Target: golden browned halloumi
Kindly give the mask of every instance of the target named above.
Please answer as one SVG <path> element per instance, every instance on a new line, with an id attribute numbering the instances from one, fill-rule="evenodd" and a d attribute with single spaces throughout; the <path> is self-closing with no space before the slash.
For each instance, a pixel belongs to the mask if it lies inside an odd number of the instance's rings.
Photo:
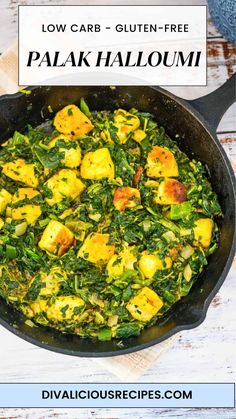
<path id="1" fill-rule="evenodd" d="M 151 321 L 152 317 L 156 315 L 163 305 L 163 303 L 161 299 L 153 290 L 148 287 L 144 287 L 129 301 L 126 307 L 134 319 L 145 322 Z"/>
<path id="2" fill-rule="evenodd" d="M 148 251 L 143 251 L 140 258 L 139 263 L 139 267 L 145 278 L 152 278 L 158 269 L 159 270 L 170 269 L 172 265 L 172 261 L 170 257 L 168 256 L 164 257 L 164 261 L 160 259 L 160 257 L 156 254 L 149 253 Z"/>
<path id="3" fill-rule="evenodd" d="M 64 153 L 64 157 L 61 161 L 61 163 L 65 166 L 69 168 L 76 168 L 80 165 L 81 161 L 81 150 L 79 144 L 71 139 L 64 135 L 60 135 L 50 141 L 51 142 L 47 145 L 51 148 L 55 147 L 55 146 L 59 141 L 63 141 L 66 143 L 71 143 L 71 148 L 61 147 L 60 146 L 59 151 Z"/>
<path id="4" fill-rule="evenodd" d="M 156 193 L 155 192 L 154 198 L 154 202 L 160 205 L 163 205 L 178 204 L 185 201 L 187 197 L 186 193 L 186 189 L 184 185 L 180 182 L 175 179 L 169 178 L 167 178 L 160 183 Z"/>
<path id="5" fill-rule="evenodd" d="M 2 171 L 5 175 L 14 180 L 25 184 L 31 187 L 37 187 L 38 185 L 38 180 L 36 176 L 34 171 L 35 167 L 34 164 L 29 164 L 23 159 L 18 159 L 11 162 L 5 163 L 2 167 Z"/>
<path id="6" fill-rule="evenodd" d="M 42 212 L 40 206 L 41 205 L 37 205 L 28 203 L 21 206 L 16 207 L 11 209 L 11 216 L 13 220 L 25 220 L 28 224 L 33 225 L 40 216 Z M 36 189 L 32 188 L 19 188 L 15 193 L 12 199 L 12 204 L 22 201 L 26 199 L 30 200 L 39 195 L 40 194 Z"/>
<path id="7" fill-rule="evenodd" d="M 128 246 L 118 254 L 114 254 L 109 261 L 106 268 L 109 277 L 118 277 L 122 275 L 125 270 L 126 270 L 134 269 L 134 265 L 137 261 L 137 258 L 135 254 L 135 247 L 133 246 Z"/>
<path id="8" fill-rule="evenodd" d="M 79 296 L 71 295 L 67 296 L 60 296 L 56 297 L 52 303 L 48 304 L 46 310 L 46 314 L 49 320 L 53 322 L 61 322 L 66 320 L 67 323 L 72 323 L 79 319 L 81 312 L 86 303 Z"/>
<path id="9" fill-rule="evenodd" d="M 127 208 L 132 208 L 139 204 L 140 204 L 141 200 L 140 193 L 138 189 L 129 187 L 121 187 L 116 189 L 113 200 L 113 203 L 115 207 L 118 211 L 123 211 Z"/>
<path id="10" fill-rule="evenodd" d="M 78 176 L 78 172 L 76 170 L 68 169 L 62 169 L 54 175 L 46 182 L 46 186 L 52 191 L 52 197 L 46 198 L 46 202 L 50 205 L 56 204 L 62 201 L 66 197 L 70 198 L 73 200 L 80 196 L 80 194 L 85 190 L 85 186 Z"/>
<path id="11" fill-rule="evenodd" d="M 149 153 L 147 159 L 147 176 L 154 178 L 163 177 L 176 177 L 179 173 L 178 169 L 178 165 L 173 153 L 169 150 L 165 148 L 157 146 L 153 146 L 151 151 Z"/>
<path id="12" fill-rule="evenodd" d="M 200 219 L 199 219 L 194 222 L 195 226 L 193 230 L 194 232 L 194 240 L 195 238 L 194 244 L 197 246 L 201 246 L 205 248 L 209 247 L 211 242 L 213 226 L 213 220 L 209 218 L 202 218 Z"/>
<path id="13" fill-rule="evenodd" d="M 113 179 L 115 174 L 114 168 L 114 164 L 111 158 L 109 150 L 106 148 L 101 148 L 93 152 L 86 153 L 81 163 L 81 177 L 85 179 L 98 180 L 104 178 L 108 178 Z"/>
<path id="14" fill-rule="evenodd" d="M 115 246 L 109 244 L 109 234 L 91 233 L 85 240 L 82 245 L 78 252 L 78 256 L 92 263 L 97 264 L 106 264 L 115 252 Z"/>
<path id="15" fill-rule="evenodd" d="M 65 281 L 67 277 L 66 273 L 62 271 L 59 267 L 53 267 L 49 273 L 48 273 L 41 271 L 34 277 L 32 279 L 29 284 L 28 291 L 28 292 L 33 288 L 37 287 L 37 282 L 38 284 L 40 280 L 40 285 L 38 294 L 37 298 L 44 297 L 50 297 L 57 294 L 63 281 Z"/>
<path id="16" fill-rule="evenodd" d="M 11 211 L 11 216 L 13 220 L 24 220 L 28 223 L 27 224 L 33 225 L 40 216 L 42 212 L 40 207 L 39 205 L 27 204 L 20 207 L 14 208 Z"/>
<path id="17" fill-rule="evenodd" d="M 15 193 L 13 196 L 12 200 L 12 204 L 13 204 L 17 202 L 21 201 L 25 199 L 31 199 L 40 194 L 36 189 L 32 188 L 19 188 Z"/>
<path id="18" fill-rule="evenodd" d="M 32 317 L 35 315 L 39 315 L 43 313 L 46 313 L 48 302 L 47 300 L 39 299 L 31 303 L 27 306 L 23 310 L 27 316 Z"/>
<path id="19" fill-rule="evenodd" d="M 74 241 L 74 236 L 72 232 L 65 226 L 61 223 L 55 220 L 51 220 L 48 224 L 43 233 L 41 239 L 38 244 L 41 249 L 56 254 L 60 256 L 62 255 L 70 248 Z"/>
<path id="20" fill-rule="evenodd" d="M 129 133 L 136 130 L 140 125 L 140 121 L 138 117 L 122 109 L 119 109 L 114 112 L 114 125 L 118 128 L 117 135 L 121 144 L 123 144 L 127 141 Z"/>
<path id="21" fill-rule="evenodd" d="M 93 125 L 89 118 L 75 105 L 71 104 L 72 105 L 68 105 L 58 112 L 57 113 L 54 119 L 54 125 L 57 130 L 61 133 L 67 135 L 78 136 L 82 136 L 87 134 L 93 129 Z"/>
<path id="22" fill-rule="evenodd" d="M 4 212 L 7 206 L 11 201 L 12 199 L 12 195 L 5 189 L 3 187 L 0 191 L 0 214 Z"/>

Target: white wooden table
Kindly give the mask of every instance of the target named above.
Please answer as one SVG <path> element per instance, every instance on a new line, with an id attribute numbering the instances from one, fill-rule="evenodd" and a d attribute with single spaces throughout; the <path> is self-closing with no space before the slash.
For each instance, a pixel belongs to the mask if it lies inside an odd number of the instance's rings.
<path id="1" fill-rule="evenodd" d="M 234 265 L 220 291 L 214 299 L 209 309 L 206 320 L 197 329 L 183 332 L 175 342 L 141 378 L 141 382 L 236 382 L 236 358 L 235 354 L 236 344 L 236 265 Z M 18 338 L 0 326 L 0 382 L 114 382 L 119 381 L 114 375 L 104 370 L 93 360 L 82 358 L 75 358 L 50 352 L 34 346 Z M 116 419 L 121 418 L 150 419 L 158 417 L 165 418 L 177 418 L 236 419 L 236 410 L 228 409 L 183 409 L 179 410 L 171 409 L 88 409 L 0 409 L 0 418 L 20 418 L 39 419 L 47 418 Z M 208 25 L 208 86 L 201 88 L 172 88 L 171 91 L 185 98 L 194 98 L 210 92 L 225 82 L 236 70 L 236 47 L 224 40 L 209 20 Z M 17 28 L 17 4 L 50 4 L 79 4 L 79 2 L 58 0 L 31 1 L 1 0 L 0 5 L 0 53 L 6 50 L 16 38 Z M 236 161 L 236 103 L 223 116 L 217 131 L 218 137 L 234 165 Z M 181 4 L 181 1 L 165 1 L 165 4 Z M 205 4 L 204 0 L 194 0 L 191 4 Z M 164 4 L 160 1 L 148 1 L 149 4 Z M 117 1 L 118 5 L 133 2 Z M 88 4 L 93 2 L 83 1 L 82 4 Z M 102 0 L 102 5 L 110 2 Z"/>

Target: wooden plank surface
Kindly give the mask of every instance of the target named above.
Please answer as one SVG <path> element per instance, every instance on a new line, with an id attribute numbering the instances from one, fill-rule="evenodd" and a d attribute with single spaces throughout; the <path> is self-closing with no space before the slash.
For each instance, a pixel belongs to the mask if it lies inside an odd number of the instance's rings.
<path id="1" fill-rule="evenodd" d="M 182 332 L 178 339 L 139 380 L 143 382 L 171 382 L 236 381 L 236 359 L 235 355 L 236 337 L 235 307 L 236 271 L 236 265 L 231 270 L 220 291 L 214 299 L 209 309 L 206 320 L 196 329 Z M 66 382 L 111 382 L 119 381 L 116 377 L 99 366 L 95 361 L 82 358 L 74 358 L 50 352 L 36 347 L 16 337 L 3 328 L 0 328 L 0 382 L 7 382 Z M 28 409 L 0 409 L 0 419 L 20 419 L 24 418 L 31 419 L 57 418 L 88 419 L 136 419 L 173 418 L 236 419 L 236 411 L 231 409 L 131 409 Z M 222 37 L 208 18 L 208 86 L 201 88 L 177 88 L 169 89 L 181 96 L 190 99 L 204 95 L 215 89 L 225 82 L 232 73 L 236 71 L 236 48 Z M 17 4 L 79 4 L 75 1 L 51 0 L 32 1 L 0 0 L 0 53 L 6 50 L 16 38 L 17 30 Z M 226 113 L 222 119 L 217 130 L 220 141 L 234 165 L 236 160 L 236 105 L 234 104 Z M 192 4 L 207 4 L 204 0 L 194 0 Z M 158 4 L 158 1 L 148 1 L 149 4 Z M 91 4 L 91 1 L 82 1 L 83 4 Z M 117 1 L 117 4 L 125 4 L 125 1 Z M 168 4 L 174 4 L 174 0 L 170 0 Z M 102 4 L 110 2 L 106 0 Z"/>
<path id="2" fill-rule="evenodd" d="M 111 409 L 99 409 L 33 409 L 8 409 L 8 416 L 2 416 L 0 419 L 75 419 L 147 419 L 165 418 L 168 419 L 195 419 L 199 418 L 204 419 L 235 419 L 235 413 L 226 409 L 178 409 L 180 410 L 172 409 L 151 409 L 138 409 L 138 411 L 131 409 Z"/>

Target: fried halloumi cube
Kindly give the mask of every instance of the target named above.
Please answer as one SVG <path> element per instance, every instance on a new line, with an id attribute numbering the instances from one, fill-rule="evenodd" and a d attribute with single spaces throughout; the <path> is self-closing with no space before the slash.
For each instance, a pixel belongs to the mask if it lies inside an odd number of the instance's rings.
<path id="1" fill-rule="evenodd" d="M 38 244 L 41 249 L 56 254 L 60 256 L 62 255 L 70 248 L 74 241 L 74 236 L 72 232 L 65 226 L 61 223 L 55 220 L 51 220 L 48 224 L 43 233 L 41 239 Z"/>
<path id="2" fill-rule="evenodd" d="M 37 316 L 41 314 L 46 313 L 47 309 L 48 301 L 46 300 L 40 299 L 33 302 L 27 306 L 23 308 L 24 313 L 29 317 Z"/>
<path id="3" fill-rule="evenodd" d="M 180 182 L 175 179 L 169 178 L 167 178 L 160 183 L 157 191 L 155 195 L 154 196 L 154 202 L 158 204 L 163 205 L 178 204 L 183 202 L 186 201 L 187 195 L 185 186 Z"/>
<path id="4" fill-rule="evenodd" d="M 197 246 L 201 246 L 205 248 L 209 247 L 211 242 L 213 226 L 213 220 L 209 218 L 202 218 L 200 219 L 199 219 L 194 222 L 195 226 L 193 229 L 194 233 L 194 240 L 195 238 L 194 244 Z"/>
<path id="5" fill-rule="evenodd" d="M 109 244 L 109 234 L 92 233 L 88 236 L 87 236 L 80 249 L 79 248 L 78 256 L 92 263 L 97 264 L 106 264 L 109 260 L 115 253 L 115 246 Z"/>
<path id="6" fill-rule="evenodd" d="M 151 279 L 158 270 L 170 269 L 172 265 L 172 261 L 170 257 L 166 256 L 163 261 L 157 254 L 152 254 L 147 251 L 143 251 L 141 255 L 139 262 L 139 267 L 145 278 L 147 278 Z"/>
<path id="7" fill-rule="evenodd" d="M 40 207 L 39 205 L 31 204 L 26 204 L 13 209 L 12 207 L 11 212 L 11 216 L 13 220 L 24 220 L 29 224 L 34 224 L 36 221 L 40 216 L 42 212 Z M 32 188 L 19 188 L 14 195 L 12 199 L 12 204 L 22 201 L 26 199 L 31 199 L 40 194 L 39 193 L 38 191 Z"/>
<path id="8" fill-rule="evenodd" d="M 114 125 L 118 128 L 117 135 L 119 139 L 121 144 L 123 144 L 127 141 L 129 133 L 136 130 L 140 125 L 140 121 L 138 117 L 122 109 L 119 109 L 114 112 Z"/>
<path id="9" fill-rule="evenodd" d="M 57 113 L 54 119 L 54 125 L 57 130 L 61 133 L 67 135 L 78 136 L 82 136 L 87 134 L 93 129 L 93 125 L 89 118 L 75 105 L 71 104 L 72 105 L 68 105 L 58 112 Z"/>
<path id="10" fill-rule="evenodd" d="M 74 322 L 79 319 L 81 312 L 85 306 L 85 302 L 80 297 L 73 295 L 69 295 L 67 296 L 60 296 L 56 297 L 52 303 L 47 306 L 46 313 L 49 320 L 55 323 L 65 321 L 68 323 Z"/>
<path id="11" fill-rule="evenodd" d="M 36 176 L 34 171 L 35 167 L 34 164 L 30 164 L 26 163 L 24 159 L 18 159 L 11 162 L 6 163 L 1 167 L 3 167 L 2 171 L 5 175 L 14 180 L 25 184 L 31 187 L 37 187 L 38 184 L 38 180 Z"/>
<path id="12" fill-rule="evenodd" d="M 135 255 L 135 250 L 134 246 L 128 246 L 118 254 L 113 255 L 109 261 L 106 268 L 109 277 L 118 277 L 122 275 L 125 270 L 130 270 L 134 269 L 134 265 L 137 261 L 137 257 Z"/>
<path id="13" fill-rule="evenodd" d="M 41 271 L 34 277 L 32 279 L 29 284 L 28 290 L 28 294 L 30 294 L 31 290 L 35 291 L 35 289 L 38 289 L 38 293 L 36 297 L 36 298 L 43 297 L 50 297 L 57 294 L 59 290 L 61 285 L 66 279 L 66 273 L 61 270 L 60 268 L 56 267 L 55 267 L 48 273 Z"/>
<path id="14" fill-rule="evenodd" d="M 145 322 L 150 321 L 152 317 L 156 315 L 163 305 L 163 303 L 161 299 L 153 290 L 148 287 L 144 287 L 139 291 L 137 295 L 132 298 L 128 303 L 126 307 L 134 319 Z"/>
<path id="15" fill-rule="evenodd" d="M 42 212 L 40 207 L 39 205 L 27 204 L 20 207 L 14 208 L 11 211 L 11 216 L 13 220 L 24 220 L 28 223 L 27 224 L 33 225 L 40 216 Z"/>
<path id="16" fill-rule="evenodd" d="M 7 190 L 2 188 L 0 191 L 0 213 L 3 213 L 5 210 L 8 204 L 11 203 L 12 197 L 12 196 Z"/>
<path id="17" fill-rule="evenodd" d="M 169 150 L 165 148 L 157 146 L 153 146 L 151 151 L 148 153 L 147 162 L 147 176 L 154 178 L 163 177 L 176 177 L 179 173 L 178 169 L 178 165 L 173 153 Z"/>
<path id="18" fill-rule="evenodd" d="M 46 186 L 52 191 L 52 197 L 46 198 L 46 202 L 50 205 L 56 204 L 63 200 L 63 198 L 67 197 L 73 200 L 80 196 L 80 194 L 85 190 L 85 186 L 79 178 L 77 170 L 67 169 L 62 169 L 54 175 L 46 182 Z"/>
<path id="19" fill-rule="evenodd" d="M 32 188 L 19 188 L 15 193 L 13 196 L 12 200 L 12 204 L 13 204 L 20 201 L 27 199 L 31 200 L 32 199 L 36 196 L 40 194 L 36 189 Z"/>
<path id="20" fill-rule="evenodd" d="M 63 146 L 59 148 L 59 151 L 64 153 L 64 157 L 61 161 L 61 163 L 65 166 L 69 168 L 76 168 L 80 165 L 81 161 L 81 150 L 79 144 L 71 139 L 64 135 L 60 135 L 50 141 L 51 142 L 47 145 L 51 148 L 55 147 L 55 146 L 59 141 L 63 141 L 66 143 L 68 143 L 68 147 L 70 147 L 69 146 L 71 142 L 71 148 L 70 148 L 64 147 Z"/>
<path id="21" fill-rule="evenodd" d="M 120 187 L 116 189 L 113 200 L 113 203 L 115 207 L 119 212 L 123 211 L 127 208 L 132 208 L 139 204 L 140 204 L 141 200 L 140 193 L 138 189 L 129 187 Z"/>
<path id="22" fill-rule="evenodd" d="M 115 174 L 114 165 L 109 150 L 106 148 L 101 148 L 93 152 L 86 153 L 81 163 L 81 177 L 85 179 L 98 180 L 104 178 L 108 178 L 113 179 Z"/>

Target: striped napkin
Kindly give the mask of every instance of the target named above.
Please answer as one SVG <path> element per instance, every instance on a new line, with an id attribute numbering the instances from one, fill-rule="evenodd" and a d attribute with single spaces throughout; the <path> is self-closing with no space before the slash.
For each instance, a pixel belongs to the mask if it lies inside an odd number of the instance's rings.
<path id="1" fill-rule="evenodd" d="M 127 355 L 105 358 L 96 358 L 91 361 L 101 365 L 105 369 L 114 374 L 123 381 L 136 381 L 148 369 L 173 342 L 177 336 L 175 336 L 159 344 L 147 349 Z M 17 43 L 16 43 L 0 57 L 0 95 L 14 93 L 18 91 L 19 89 L 17 82 L 18 72 L 18 50 Z"/>

